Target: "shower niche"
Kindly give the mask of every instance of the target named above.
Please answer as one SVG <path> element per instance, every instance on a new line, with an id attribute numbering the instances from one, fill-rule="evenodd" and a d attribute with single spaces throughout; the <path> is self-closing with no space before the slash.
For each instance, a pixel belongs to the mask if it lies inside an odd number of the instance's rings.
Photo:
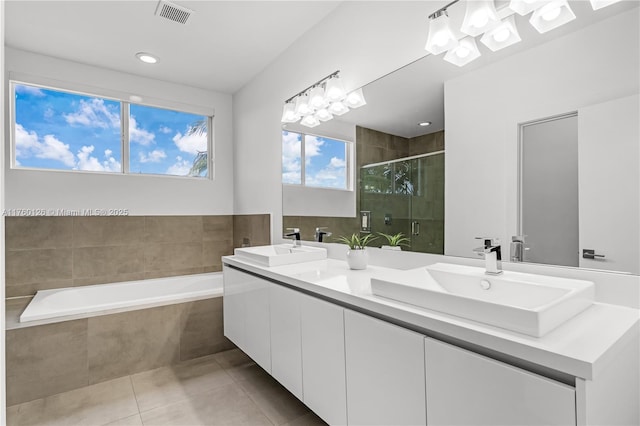
<path id="1" fill-rule="evenodd" d="M 444 254 L 444 150 L 427 154 L 393 160 L 385 162 L 365 165 L 360 168 L 360 211 L 370 212 L 369 223 L 371 233 L 397 234 L 401 232 L 411 240 L 403 250 L 440 254 Z M 377 246 L 385 243 L 384 239 L 378 239 Z"/>

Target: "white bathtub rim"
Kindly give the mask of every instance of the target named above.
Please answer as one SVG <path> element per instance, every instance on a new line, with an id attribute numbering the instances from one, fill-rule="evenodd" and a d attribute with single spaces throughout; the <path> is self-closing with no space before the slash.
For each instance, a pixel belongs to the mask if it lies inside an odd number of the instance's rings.
<path id="1" fill-rule="evenodd" d="M 8 330 L 48 324 L 112 314 L 127 312 L 137 310 L 183 303 L 220 297 L 223 297 L 222 272 L 208 272 L 210 273 L 196 274 L 153 279 L 169 279 L 185 277 L 203 277 L 208 276 L 219 277 L 220 285 L 212 289 L 204 291 L 194 292 L 189 296 L 182 297 L 178 299 L 167 296 L 163 296 L 149 299 L 143 303 L 140 302 L 123 304 L 116 307 L 71 313 L 67 315 L 60 316 L 50 315 L 44 315 L 40 318 L 22 322 L 20 320 L 6 324 L 6 329 Z M 88 286 L 66 287 L 66 288 L 42 290 L 31 297 L 30 304 L 41 291 L 46 295 L 67 289 L 81 289 L 84 287 L 95 287 L 105 285 L 112 285 L 124 283 L 130 283 L 135 281 L 127 281 L 123 282 L 99 284 Z"/>

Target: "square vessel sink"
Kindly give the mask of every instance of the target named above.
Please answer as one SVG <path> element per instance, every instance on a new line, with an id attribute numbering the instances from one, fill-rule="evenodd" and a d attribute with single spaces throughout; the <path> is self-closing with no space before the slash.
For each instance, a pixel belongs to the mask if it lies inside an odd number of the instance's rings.
<path id="1" fill-rule="evenodd" d="M 291 244 L 274 245 L 240 248 L 234 249 L 234 254 L 244 260 L 247 260 L 267 266 L 277 266 L 326 259 L 327 255 L 326 249 L 317 247 L 307 246 L 294 246 Z"/>
<path id="2" fill-rule="evenodd" d="M 506 271 L 499 275 L 486 275 L 484 268 L 438 263 L 426 267 L 405 271 L 391 279 L 371 278 L 371 285 L 373 294 L 394 300 L 450 314 L 533 336 L 540 337 L 557 327 L 593 304 L 595 288 L 593 282 L 580 280 Z"/>

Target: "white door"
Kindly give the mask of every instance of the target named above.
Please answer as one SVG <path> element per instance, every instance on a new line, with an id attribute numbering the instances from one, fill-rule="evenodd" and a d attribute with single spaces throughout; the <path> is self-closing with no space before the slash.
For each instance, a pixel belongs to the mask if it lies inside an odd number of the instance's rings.
<path id="1" fill-rule="evenodd" d="M 638 94 L 583 108 L 578 111 L 579 153 L 579 167 L 580 267 L 602 269 L 640 274 L 640 104 Z M 585 258 L 582 252 L 586 249 L 594 250 L 596 255 L 603 255 L 604 257 Z"/>

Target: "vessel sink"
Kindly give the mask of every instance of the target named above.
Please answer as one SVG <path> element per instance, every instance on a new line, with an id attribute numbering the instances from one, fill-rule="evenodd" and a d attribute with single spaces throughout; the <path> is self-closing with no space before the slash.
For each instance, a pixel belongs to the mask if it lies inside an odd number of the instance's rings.
<path id="1" fill-rule="evenodd" d="M 277 266 L 326 259 L 327 255 L 326 249 L 317 247 L 307 246 L 294 246 L 291 244 L 281 244 L 277 245 L 272 245 L 241 248 L 236 248 L 233 253 L 242 259 L 252 261 L 267 266 Z"/>
<path id="2" fill-rule="evenodd" d="M 595 290 L 593 282 L 580 280 L 507 271 L 495 276 L 485 274 L 484 268 L 442 263 L 432 265 L 395 274 L 392 278 L 371 278 L 372 293 L 375 295 L 473 320 L 533 336 L 540 337 L 567 321 L 593 304 Z"/>

